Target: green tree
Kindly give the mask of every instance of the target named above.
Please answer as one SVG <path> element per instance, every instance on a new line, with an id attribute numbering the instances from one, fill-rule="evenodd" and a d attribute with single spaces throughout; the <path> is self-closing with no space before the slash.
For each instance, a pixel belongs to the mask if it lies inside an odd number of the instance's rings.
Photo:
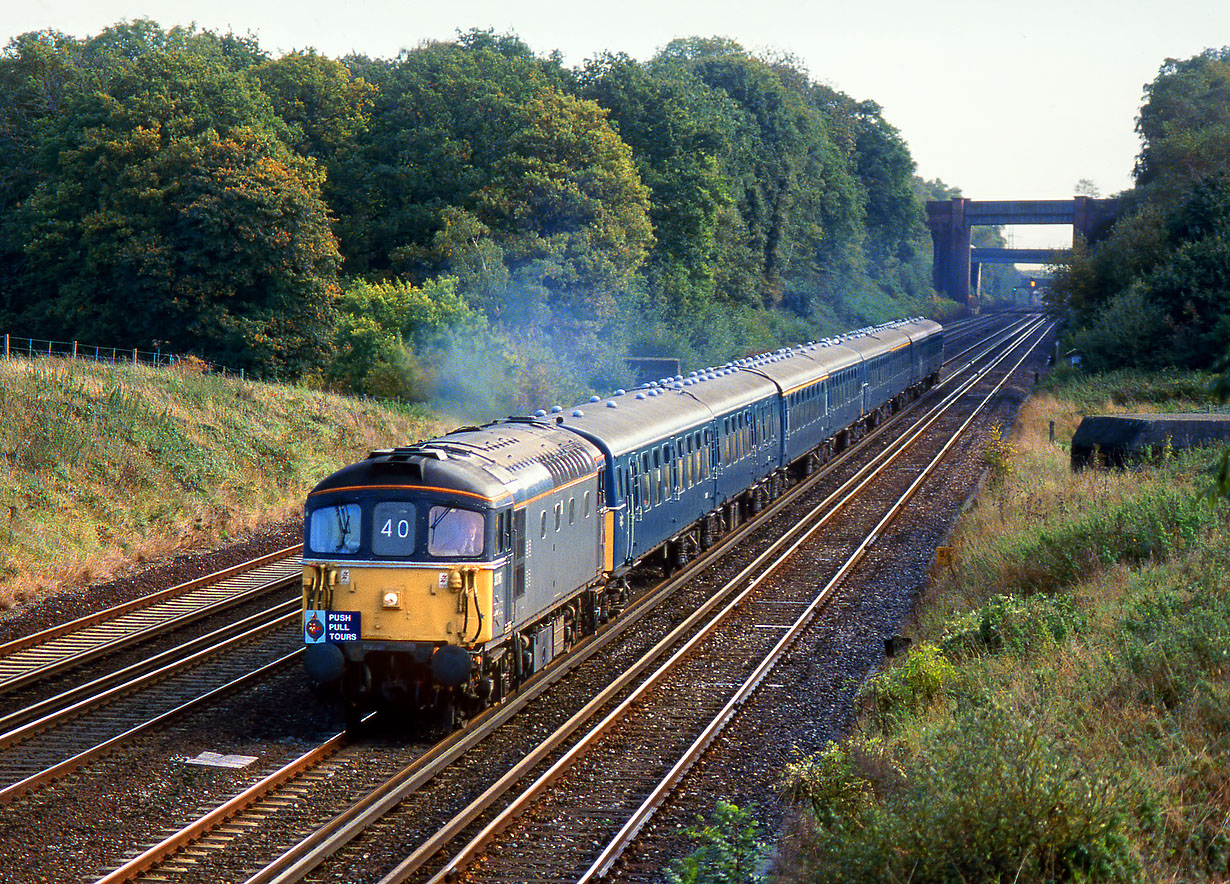
<path id="1" fill-rule="evenodd" d="M 723 39 L 690 38 L 671 42 L 655 61 L 684 67 L 709 87 L 724 92 L 740 110 L 739 135 L 722 159 L 742 226 L 737 231 L 753 261 L 727 264 L 717 286 L 722 299 L 736 301 L 746 297 L 749 272 L 755 274 L 751 291 L 766 305 L 780 304 L 790 282 L 797 297 L 824 291 L 826 284 L 852 263 L 856 264 L 863 230 L 863 196 L 838 144 L 830 137 L 823 116 L 808 102 L 806 78 L 800 71 L 781 65 L 773 66 L 749 55 L 735 42 Z M 809 301 L 792 305 L 805 314 L 811 306 Z"/>
<path id="2" fill-rule="evenodd" d="M 403 54 L 391 65 L 351 59 L 351 69 L 380 87 L 366 148 L 368 170 L 355 216 L 340 222 L 350 270 L 373 275 L 404 275 L 419 282 L 445 272 L 456 273 L 466 296 L 504 321 L 516 321 L 525 302 L 545 306 L 560 330 L 599 324 L 612 315 L 615 293 L 631 283 L 652 242 L 647 196 L 628 151 L 595 103 L 568 94 L 570 79 L 555 60 L 537 60 L 519 40 L 475 31 L 455 43 L 431 44 Z"/>
<path id="3" fill-rule="evenodd" d="M 1058 270 L 1051 287 L 1049 306 L 1072 321 L 1074 342 L 1091 355 L 1093 367 L 1115 367 L 1135 358 L 1148 364 L 1206 368 L 1219 358 L 1230 338 L 1230 246 L 1230 47 L 1182 60 L 1168 59 L 1146 91 L 1138 123 L 1143 148 L 1136 167 L 1137 187 L 1119 197 L 1122 215 L 1108 236 L 1087 250 L 1077 250 Z M 1109 310 L 1123 321 L 1105 318 Z"/>
<path id="4" fill-rule="evenodd" d="M 721 222 L 730 219 L 733 205 L 719 159 L 734 136 L 737 110 L 728 97 L 711 89 L 685 69 L 676 65 L 645 66 L 624 55 L 607 55 L 589 62 L 581 74 L 582 94 L 606 108 L 622 139 L 631 147 L 638 172 L 649 191 L 649 214 L 656 240 L 645 269 L 649 286 L 659 299 L 656 305 L 676 319 L 684 319 L 714 297 L 720 261 L 724 258 L 719 248 Z"/>
<path id="5" fill-rule="evenodd" d="M 507 153 L 492 165 L 492 178 L 474 200 L 478 216 L 499 233 L 500 244 L 513 264 L 551 268 L 537 277 L 547 289 L 553 322 L 562 331 L 596 327 L 614 316 L 615 293 L 628 286 L 644 260 L 652 240 L 647 193 L 632 164 L 630 150 L 607 123 L 605 113 L 595 103 L 547 89 L 522 106 L 524 124 L 507 141 Z"/>
<path id="6" fill-rule="evenodd" d="M 1142 150 L 1137 162 L 1136 179 L 1138 184 L 1145 185 L 1174 170 L 1173 158 L 1158 155 L 1163 143 L 1173 138 L 1186 138 L 1205 130 L 1220 130 L 1223 134 L 1230 123 L 1230 46 L 1219 49 L 1211 49 L 1186 60 L 1166 59 L 1153 82 L 1145 87 L 1145 100 L 1137 121 L 1137 128 L 1142 140 Z M 1190 158 L 1198 158 L 1200 154 L 1186 153 Z"/>
<path id="7" fill-rule="evenodd" d="M 485 339 L 486 322 L 481 314 L 474 314 L 456 292 L 455 279 L 445 279 L 417 287 L 404 282 L 376 283 L 352 280 L 338 301 L 334 343 L 336 355 L 325 374 L 326 383 L 337 390 L 422 401 L 437 394 L 442 380 L 434 369 L 452 349 L 470 340 Z"/>
<path id="8" fill-rule="evenodd" d="M 40 141 L 38 185 L 4 224 L 4 240 L 21 244 L 13 285 L 4 292 L 4 310 L 36 335 L 115 341 L 120 345 L 149 347 L 154 343 L 260 372 L 293 374 L 320 363 L 326 354 L 329 305 L 336 292 L 338 254 L 320 192 L 321 174 L 312 162 L 293 154 L 277 137 L 284 129 L 265 96 L 246 79 L 216 60 L 184 52 L 152 50 L 110 70 L 104 90 L 81 90 Z"/>

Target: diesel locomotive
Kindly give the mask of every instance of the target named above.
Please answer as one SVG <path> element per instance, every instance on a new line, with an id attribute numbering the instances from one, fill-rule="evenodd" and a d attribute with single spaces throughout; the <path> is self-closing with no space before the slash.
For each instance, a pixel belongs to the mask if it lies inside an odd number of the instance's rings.
<path id="1" fill-rule="evenodd" d="M 628 599 L 628 573 L 643 561 L 676 569 L 827 459 L 938 381 L 944 329 L 936 322 L 918 318 L 894 322 L 593 398 L 586 403 L 458 430 L 412 446 L 380 450 L 322 480 L 306 500 L 303 556 L 304 658 L 308 675 L 319 685 L 338 691 L 353 713 L 377 706 L 467 714 L 499 700 L 622 609 Z"/>

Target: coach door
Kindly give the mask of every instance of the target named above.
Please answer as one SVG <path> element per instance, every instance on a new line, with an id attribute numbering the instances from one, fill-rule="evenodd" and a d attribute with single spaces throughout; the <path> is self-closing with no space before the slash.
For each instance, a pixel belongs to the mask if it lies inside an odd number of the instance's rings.
<path id="1" fill-rule="evenodd" d="M 513 521 L 513 546 L 512 575 L 508 608 L 508 623 L 517 622 L 517 613 L 516 606 L 525 594 L 529 576 L 527 572 L 527 551 L 526 508 L 514 512 Z"/>

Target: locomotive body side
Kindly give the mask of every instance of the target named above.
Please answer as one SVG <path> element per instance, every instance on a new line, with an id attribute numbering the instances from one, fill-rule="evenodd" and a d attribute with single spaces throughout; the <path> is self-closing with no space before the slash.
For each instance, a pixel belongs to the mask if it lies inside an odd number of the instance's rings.
<path id="1" fill-rule="evenodd" d="M 605 557 L 599 452 L 576 436 L 548 427 L 510 424 L 464 430 L 419 446 L 379 452 L 324 479 L 309 496 L 305 514 L 304 619 L 307 670 L 318 683 L 336 685 L 355 706 L 383 701 L 422 706 L 438 702 L 441 689 L 479 700 L 500 692 L 538 657 L 555 655 L 553 636 L 533 635 L 520 644 L 519 633 L 600 575 Z"/>

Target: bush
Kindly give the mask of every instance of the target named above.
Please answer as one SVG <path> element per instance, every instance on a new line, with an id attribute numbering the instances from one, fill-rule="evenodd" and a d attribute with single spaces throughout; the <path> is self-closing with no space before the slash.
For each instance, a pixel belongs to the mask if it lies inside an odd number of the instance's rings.
<path id="1" fill-rule="evenodd" d="M 804 822 L 802 850 L 783 872 L 783 880 L 853 884 L 891 881 L 919 884 L 962 882 L 1106 882 L 1139 880 L 1140 862 L 1131 852 L 1125 833 L 1129 817 L 1126 798 L 1103 772 L 1081 769 L 1068 748 L 1049 740 L 1031 723 L 998 710 L 964 714 L 942 732 L 904 769 L 905 786 L 856 819 L 838 818 L 829 826 L 820 820 Z"/>
<path id="2" fill-rule="evenodd" d="M 916 711 L 929 705 L 956 676 L 957 670 L 935 645 L 923 644 L 911 650 L 900 663 L 878 673 L 864 684 L 860 694 L 863 699 L 869 701 L 875 713 L 884 718 Z"/>
<path id="3" fill-rule="evenodd" d="M 999 595 L 989 600 L 976 610 L 957 615 L 947 623 L 939 640 L 939 646 L 944 656 L 955 660 L 963 656 L 1006 649 L 1018 653 L 1026 652 L 1038 644 L 1063 641 L 1070 633 L 1084 631 L 1085 619 L 1076 609 L 1073 599 L 1066 595 L 1038 595 L 1024 598 L 1008 595 Z"/>
<path id="4" fill-rule="evenodd" d="M 1127 365 L 1148 369 L 1178 364 L 1177 357 L 1167 345 L 1173 332 L 1162 309 L 1146 295 L 1140 286 L 1133 286 L 1109 299 L 1103 312 L 1099 313 L 1089 326 L 1074 333 L 1068 341 L 1069 346 L 1082 352 L 1086 366 L 1095 370 L 1112 369 Z"/>
<path id="5" fill-rule="evenodd" d="M 875 795 L 870 781 L 856 770 L 855 744 L 833 742 L 817 754 L 787 765 L 778 789 L 782 799 L 792 805 L 806 807 L 817 822 L 826 826 L 858 820 L 873 807 Z"/>
<path id="6" fill-rule="evenodd" d="M 1119 625 L 1119 645 L 1122 658 L 1135 678 L 1132 684 L 1147 700 L 1170 708 L 1198 700 L 1201 693 L 1219 689 L 1225 693 L 1225 681 L 1230 677 L 1230 596 L 1215 589 L 1202 589 L 1191 597 L 1172 592 L 1149 597 L 1136 603 Z M 1217 716 L 1221 730 L 1230 722 L 1223 709 Z"/>
<path id="7" fill-rule="evenodd" d="M 1018 457 L 1018 453 L 1013 445 L 1004 438 L 1004 429 L 1001 423 L 996 421 L 990 427 L 983 451 L 983 462 L 988 467 L 990 481 L 993 486 L 1000 487 L 1013 472 L 1013 465 Z"/>
<path id="8" fill-rule="evenodd" d="M 1162 488 L 1115 505 L 1096 510 L 1081 520 L 1046 527 L 1026 537 L 1006 554 L 1011 564 L 1003 588 L 1017 594 L 1047 592 L 1075 584 L 1100 568 L 1119 563 L 1138 564 L 1151 560 L 1164 560 L 1193 541 L 1201 529 L 1215 519 L 1216 511 L 1203 500 L 1175 488 Z"/>
<path id="9" fill-rule="evenodd" d="M 739 884 L 764 880 L 759 873 L 766 847 L 756 836 L 759 827 L 749 810 L 719 799 L 716 805 L 714 819 L 710 822 L 699 816 L 697 824 L 685 832 L 692 840 L 701 842 L 702 846 L 688 856 L 675 860 L 665 874 L 667 884 Z"/>

